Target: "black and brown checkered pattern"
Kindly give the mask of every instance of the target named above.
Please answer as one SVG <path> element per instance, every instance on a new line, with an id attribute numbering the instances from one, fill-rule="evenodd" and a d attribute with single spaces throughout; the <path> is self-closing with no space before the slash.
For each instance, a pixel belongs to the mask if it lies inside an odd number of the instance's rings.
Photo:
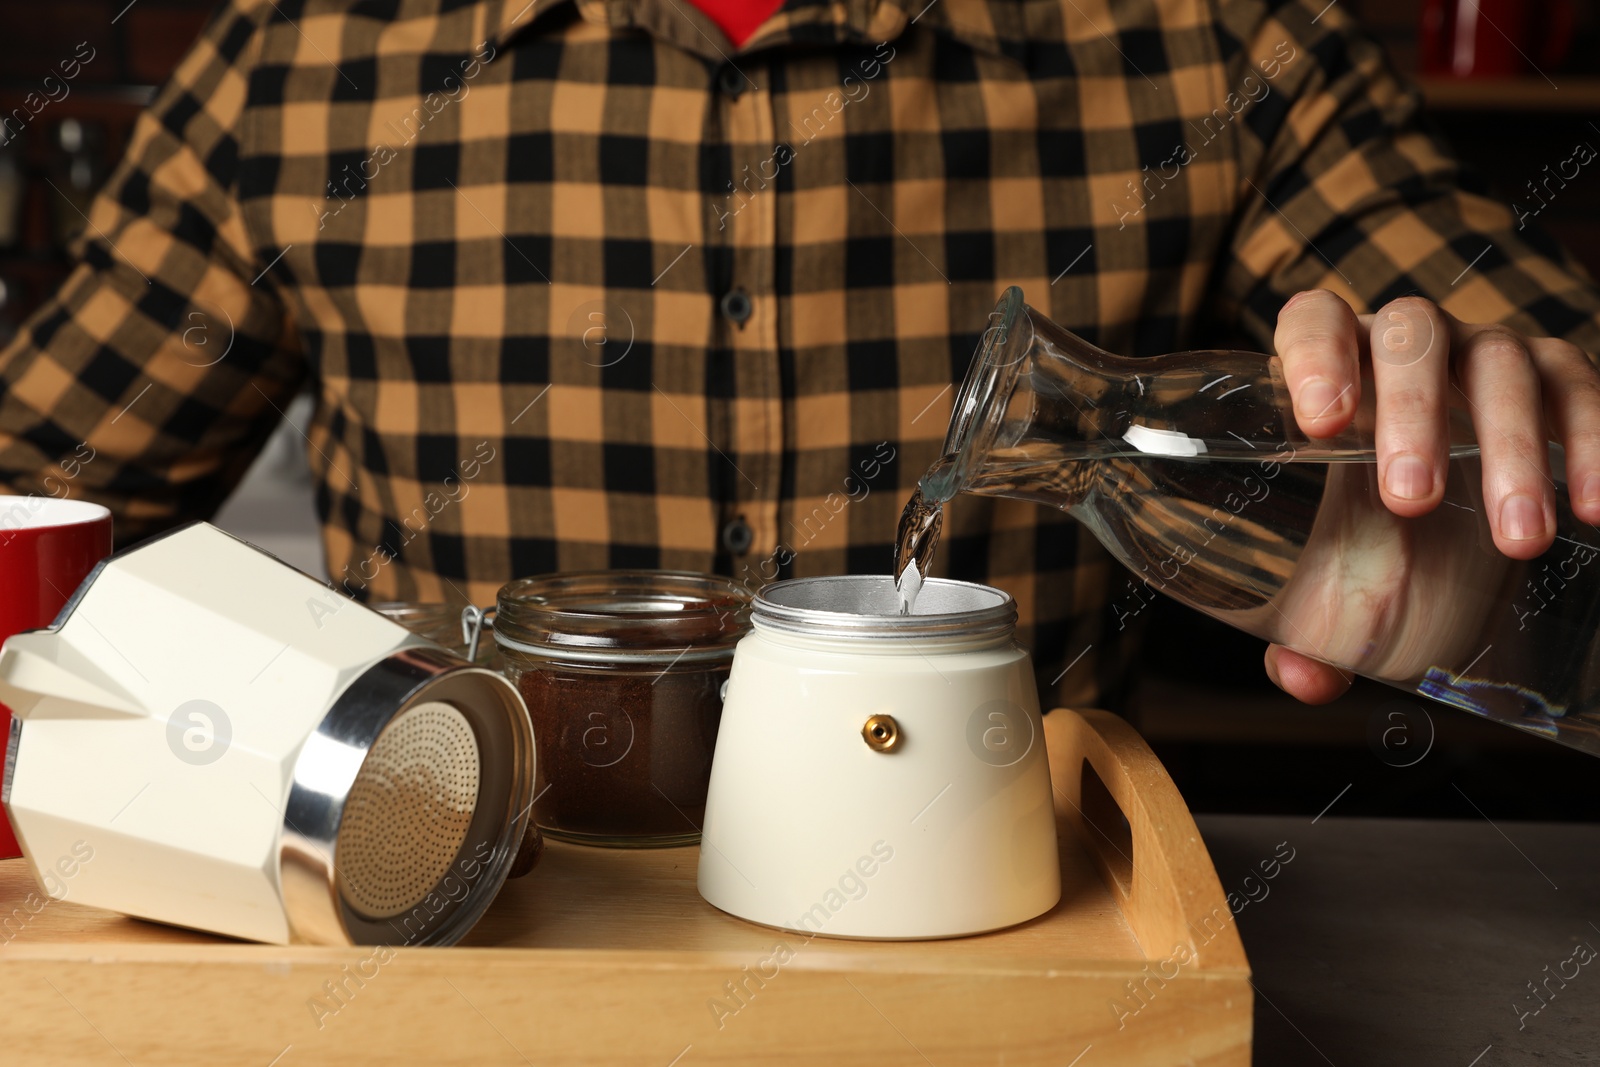
<path id="1" fill-rule="evenodd" d="M 1309 0 L 793 0 L 738 50 L 686 0 L 237 0 L 224 7 L 140 125 L 126 160 L 95 207 L 78 271 L 0 360 L 0 478 L 27 492 L 86 440 L 96 451 L 73 490 L 113 506 L 123 542 L 209 512 L 226 496 L 296 390 L 309 382 L 318 398 L 311 447 L 330 570 L 344 587 L 373 598 L 488 600 L 511 577 L 579 567 L 684 567 L 750 578 L 887 569 L 899 508 L 943 438 L 953 391 L 1002 286 L 1019 284 L 1034 307 L 1108 350 L 1144 356 L 1244 335 L 1266 347 L 1279 306 L 1296 290 L 1327 285 L 1363 308 L 1418 291 L 1467 320 L 1501 320 L 1600 350 L 1600 300 L 1591 281 L 1553 244 L 1465 185 L 1453 161 L 1418 125 L 1418 102 L 1338 6 Z M 1009 589 L 1051 698 L 1082 702 L 1117 678 L 1126 655 L 1105 623 L 1116 565 L 1067 518 L 1022 502 L 963 498 L 948 517 L 943 569 Z"/>

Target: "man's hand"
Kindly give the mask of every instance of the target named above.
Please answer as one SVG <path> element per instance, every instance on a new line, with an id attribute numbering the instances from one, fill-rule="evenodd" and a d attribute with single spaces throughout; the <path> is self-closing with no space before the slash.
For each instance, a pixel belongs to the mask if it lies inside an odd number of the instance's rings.
<path id="1" fill-rule="evenodd" d="M 1548 440 L 1564 444 L 1572 510 L 1581 521 L 1600 524 L 1600 374 L 1584 351 L 1561 339 L 1527 338 L 1499 324 L 1465 324 L 1425 299 L 1406 296 L 1370 315 L 1358 316 L 1343 299 L 1324 289 L 1298 293 L 1281 310 L 1274 339 L 1302 431 L 1313 437 L 1329 437 L 1347 426 L 1358 410 L 1363 366 L 1369 366 L 1375 392 L 1377 464 L 1383 502 L 1391 512 L 1406 518 L 1424 515 L 1439 505 L 1445 490 L 1448 461 L 1447 412 L 1452 405 L 1469 409 L 1481 451 L 1484 501 L 1496 545 L 1509 558 L 1530 559 L 1549 549 L 1555 535 L 1555 488 L 1548 462 Z M 1330 666 L 1274 644 L 1264 657 L 1267 673 L 1278 686 L 1306 703 L 1325 703 L 1343 694 L 1352 679 Z"/>

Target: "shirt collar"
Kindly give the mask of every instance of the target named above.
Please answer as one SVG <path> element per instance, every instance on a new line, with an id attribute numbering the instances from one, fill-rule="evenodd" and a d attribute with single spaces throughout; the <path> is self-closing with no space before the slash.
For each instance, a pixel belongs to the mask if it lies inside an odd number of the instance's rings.
<path id="1" fill-rule="evenodd" d="M 710 60 L 742 56 L 785 45 L 875 44 L 896 39 L 912 24 L 926 27 L 981 52 L 1025 62 L 1028 37 L 1022 0 L 789 0 L 738 49 L 691 0 L 513 0 L 485 0 L 487 39 L 497 50 L 517 35 L 565 10 L 592 25 L 637 29 Z"/>

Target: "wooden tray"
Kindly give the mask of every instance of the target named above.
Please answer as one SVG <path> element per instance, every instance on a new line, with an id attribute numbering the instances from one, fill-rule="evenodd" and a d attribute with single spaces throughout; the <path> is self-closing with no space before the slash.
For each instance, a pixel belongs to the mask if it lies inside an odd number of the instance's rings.
<path id="1" fill-rule="evenodd" d="M 0 1063 L 297 1067 L 310 1064 L 631 1064 L 666 1067 L 706 1064 L 957 1065 L 1248 1065 L 1253 1005 L 1248 966 L 1220 885 L 1191 817 L 1163 768 L 1131 727 L 1105 712 L 1057 711 L 1045 717 L 1062 853 L 1063 900 L 1050 914 L 1011 930 L 958 940 L 884 943 L 807 938 L 750 925 L 711 908 L 695 892 L 697 849 L 615 851 L 552 843 L 534 873 L 507 886 L 465 945 L 453 948 L 335 949 L 249 945 L 129 919 L 62 900 L 32 911 L 41 898 L 22 860 L 0 864 Z"/>

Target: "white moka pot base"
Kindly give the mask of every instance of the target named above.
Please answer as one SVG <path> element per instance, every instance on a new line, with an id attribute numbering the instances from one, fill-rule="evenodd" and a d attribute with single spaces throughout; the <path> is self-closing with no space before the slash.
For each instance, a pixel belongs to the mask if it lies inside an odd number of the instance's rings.
<path id="1" fill-rule="evenodd" d="M 1029 655 L 1008 638 L 897 640 L 815 637 L 762 626 L 758 599 L 755 630 L 738 645 L 719 731 L 701 845 L 698 884 L 701 896 L 718 909 L 756 924 L 826 937 L 888 940 L 946 938 L 986 932 L 1027 921 L 1055 907 L 1061 892 L 1050 777 Z M 899 731 L 893 748 L 881 752 L 863 737 L 863 726 L 874 715 L 889 715 Z"/>

